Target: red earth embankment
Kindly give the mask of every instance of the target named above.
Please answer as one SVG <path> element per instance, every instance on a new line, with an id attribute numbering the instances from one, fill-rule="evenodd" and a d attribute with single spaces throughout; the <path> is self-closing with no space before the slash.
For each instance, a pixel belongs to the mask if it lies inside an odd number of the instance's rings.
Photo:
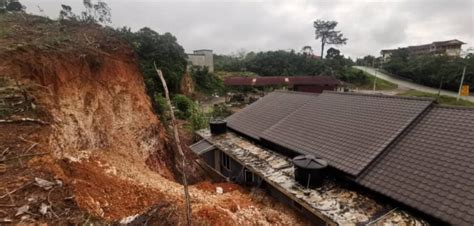
<path id="1" fill-rule="evenodd" d="M 112 32 L 95 25 L 87 25 L 68 22 L 64 23 L 27 15 L 0 15 L 0 27 L 8 28 L 6 34 L 0 41 L 0 75 L 7 82 L 1 82 L 0 98 L 19 97 L 21 104 L 6 106 L 12 109 L 22 105 L 21 111 L 13 110 L 4 115 L 0 115 L 0 119 L 9 119 L 12 123 L 0 123 L 0 143 L 5 151 L 0 156 L 0 178 L 6 194 L 0 193 L 0 202 L 8 207 L 0 213 L 6 222 L 83 223 L 89 221 L 116 222 L 128 216 L 143 214 L 153 221 L 162 224 L 185 224 L 182 186 L 176 180 L 175 151 L 166 129 L 152 110 L 150 101 L 146 93 L 142 76 L 132 50 Z M 194 220 L 196 224 L 214 225 L 233 224 L 301 224 L 306 222 L 297 215 L 259 192 L 251 192 L 232 184 L 211 185 L 208 181 L 190 188 Z M 39 186 L 37 177 L 53 183 L 49 187 Z M 216 194 L 212 186 L 223 186 L 225 194 Z M 18 210 L 26 206 L 29 210 L 19 214 Z M 34 122 L 20 122 L 27 117 Z M 29 97 L 22 100 L 22 93 Z"/>

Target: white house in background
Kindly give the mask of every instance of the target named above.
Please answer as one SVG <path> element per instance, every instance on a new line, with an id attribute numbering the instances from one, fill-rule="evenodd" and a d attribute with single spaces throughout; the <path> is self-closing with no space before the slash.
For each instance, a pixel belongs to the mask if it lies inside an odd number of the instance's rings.
<path id="1" fill-rule="evenodd" d="M 188 65 L 204 67 L 208 67 L 209 72 L 214 72 L 213 52 L 212 50 L 206 49 L 202 49 L 200 50 L 194 50 L 192 54 L 187 54 L 188 58 Z"/>

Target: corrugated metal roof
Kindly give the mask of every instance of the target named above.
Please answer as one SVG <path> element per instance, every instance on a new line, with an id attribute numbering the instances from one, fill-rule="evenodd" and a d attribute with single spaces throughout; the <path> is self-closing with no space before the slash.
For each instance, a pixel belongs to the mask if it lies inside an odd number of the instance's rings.
<path id="1" fill-rule="evenodd" d="M 330 76 L 264 76 L 260 77 L 229 77 L 224 80 L 224 84 L 228 86 L 256 86 L 279 85 L 339 85 L 341 82 L 334 77 Z"/>
<path id="2" fill-rule="evenodd" d="M 317 96 L 317 94 L 296 92 L 281 91 L 277 91 L 269 94 L 236 113 L 227 118 L 227 126 L 230 128 L 247 135 L 258 140 L 261 133 L 305 104 L 310 100 Z"/>
<path id="3" fill-rule="evenodd" d="M 434 106 L 426 114 L 415 123 L 356 180 L 363 185 L 417 209 L 421 210 L 454 225 L 474 225 L 474 109 Z"/>
<path id="4" fill-rule="evenodd" d="M 213 150 L 213 144 L 204 139 L 201 140 L 189 146 L 192 151 L 198 155 L 201 155 L 211 150 Z"/>
<path id="5" fill-rule="evenodd" d="M 433 101 L 400 97 L 357 94 L 349 94 L 330 92 L 324 92 L 290 115 L 262 133 L 261 138 L 302 154 L 313 154 L 324 159 L 328 160 L 329 165 L 351 175 L 356 176 L 375 158 L 382 152 L 387 145 L 391 142 L 421 113 L 430 105 Z"/>

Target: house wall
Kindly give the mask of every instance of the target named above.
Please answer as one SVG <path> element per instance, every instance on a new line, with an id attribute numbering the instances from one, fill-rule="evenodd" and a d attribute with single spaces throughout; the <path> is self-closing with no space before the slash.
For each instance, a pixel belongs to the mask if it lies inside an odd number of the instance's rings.
<path id="1" fill-rule="evenodd" d="M 201 158 L 210 166 L 215 169 L 215 153 L 213 153 L 217 150 L 216 149 L 209 151 L 201 155 Z"/>
<path id="2" fill-rule="evenodd" d="M 248 176 L 252 176 L 253 180 L 250 181 L 246 180 L 246 173 L 245 167 L 220 150 L 214 149 L 202 155 L 201 156 L 204 161 L 211 167 L 218 171 L 224 176 L 239 184 L 245 184 L 251 186 L 257 186 L 265 189 L 268 193 L 270 195 L 279 201 L 293 208 L 312 221 L 312 225 L 327 225 L 325 221 L 320 218 L 316 216 L 299 204 L 266 182 L 261 178 L 257 175 L 249 172 Z M 228 156 L 230 163 L 230 169 L 226 168 L 223 163 L 223 155 Z"/>
<path id="3" fill-rule="evenodd" d="M 460 47 L 458 48 L 447 48 L 446 51 L 446 55 L 449 56 L 460 56 L 461 52 L 461 48 Z"/>
<path id="4" fill-rule="evenodd" d="M 189 62 L 194 66 L 207 67 L 209 71 L 210 72 L 214 72 L 213 54 L 212 50 L 196 50 L 192 53 L 194 54 L 188 54 L 188 62 Z"/>

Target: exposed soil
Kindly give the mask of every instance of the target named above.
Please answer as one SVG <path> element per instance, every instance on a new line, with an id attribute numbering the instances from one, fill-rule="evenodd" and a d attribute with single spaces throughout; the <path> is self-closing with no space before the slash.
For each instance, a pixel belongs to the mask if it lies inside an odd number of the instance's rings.
<path id="1" fill-rule="evenodd" d="M 95 25 L 87 25 L 69 22 L 63 23 L 29 15 L 0 15 L 0 27 L 5 29 L 0 40 L 0 121 L 0 135 L 0 223 L 44 223 L 53 224 L 112 223 L 139 214 L 126 222 L 140 223 L 181 225 L 185 223 L 183 192 L 177 167 L 175 153 L 167 128 L 152 111 L 150 101 L 146 94 L 143 80 L 132 50 L 112 32 Z M 213 184 L 209 182 L 202 182 L 190 187 L 194 223 L 198 225 L 250 225 L 281 224 L 285 225 L 306 224 L 307 222 L 294 212 L 257 190 L 249 190 L 230 183 Z M 192 183 L 207 179 L 198 166 L 188 160 L 187 168 Z M 182 133 L 184 144 L 192 143 L 192 134 Z M 190 160 L 197 157 L 186 147 L 186 158 Z M 218 185 L 224 189 L 224 194 L 216 194 L 215 189 Z"/>

